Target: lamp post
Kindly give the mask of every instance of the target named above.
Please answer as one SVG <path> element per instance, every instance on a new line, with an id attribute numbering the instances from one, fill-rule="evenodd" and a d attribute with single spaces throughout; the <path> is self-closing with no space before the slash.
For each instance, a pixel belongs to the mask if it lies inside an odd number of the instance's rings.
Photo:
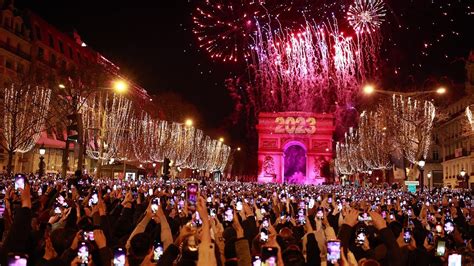
<path id="1" fill-rule="evenodd" d="M 466 172 L 463 167 L 462 170 L 461 169 L 460 174 L 466 184 L 465 185 L 466 190 L 468 187 L 468 178 L 466 178 Z"/>
<path id="2" fill-rule="evenodd" d="M 153 171 L 152 175 L 155 176 L 156 176 L 156 168 L 157 164 L 154 162 L 152 163 Z"/>
<path id="3" fill-rule="evenodd" d="M 46 152 L 45 147 L 44 149 L 44 144 L 42 144 L 39 149 L 39 155 L 40 153 L 39 161 L 40 159 L 39 166 L 39 177 L 40 177 L 44 176 L 45 172 L 45 167 L 44 156 Z"/>
<path id="4" fill-rule="evenodd" d="M 370 183 L 372 181 L 371 178 L 371 177 L 373 173 L 372 169 L 369 169 L 368 172 Z"/>
<path id="5" fill-rule="evenodd" d="M 424 189 L 424 172 L 423 174 L 424 170 L 425 162 L 422 158 L 418 163 L 418 165 L 420 172 L 420 188 L 422 192 Z"/>
<path id="6" fill-rule="evenodd" d="M 428 174 L 427 172 L 428 186 L 428 190 L 431 190 L 431 182 L 430 182 L 432 174 L 430 171 Z"/>

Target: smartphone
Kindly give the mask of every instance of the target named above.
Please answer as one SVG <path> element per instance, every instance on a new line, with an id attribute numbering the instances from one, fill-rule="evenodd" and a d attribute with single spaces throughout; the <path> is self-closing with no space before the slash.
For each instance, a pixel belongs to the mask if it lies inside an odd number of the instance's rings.
<path id="1" fill-rule="evenodd" d="M 410 243 L 411 239 L 411 232 L 410 228 L 404 228 L 404 232 L 403 237 L 405 243 Z"/>
<path id="2" fill-rule="evenodd" d="M 156 213 L 158 210 L 160 204 L 160 200 L 157 196 L 157 198 L 153 198 L 152 200 L 151 209 L 153 213 Z"/>
<path id="3" fill-rule="evenodd" d="M 371 221 L 372 221 L 372 219 L 370 215 L 366 212 L 362 212 L 364 213 L 360 213 L 358 219 L 360 222 Z"/>
<path id="4" fill-rule="evenodd" d="M 327 260 L 330 262 L 334 264 L 335 263 L 340 259 L 340 250 L 341 246 L 340 245 L 340 241 L 336 240 L 331 240 L 327 242 Z"/>
<path id="5" fill-rule="evenodd" d="M 28 260 L 28 256 L 25 254 L 10 254 L 12 255 L 8 255 L 8 265 L 15 266 L 27 266 Z"/>
<path id="6" fill-rule="evenodd" d="M 272 247 L 262 247 L 261 251 L 262 261 L 262 265 L 269 266 L 276 266 L 278 262 L 278 248 Z"/>
<path id="7" fill-rule="evenodd" d="M 462 255 L 458 254 L 452 254 L 448 256 L 448 265 L 451 266 L 462 266 Z"/>
<path id="8" fill-rule="evenodd" d="M 26 180 L 26 176 L 22 174 L 16 174 L 15 177 L 15 190 L 24 189 Z"/>
<path id="9" fill-rule="evenodd" d="M 264 243 L 268 242 L 268 231 L 267 229 L 262 227 L 260 231 L 260 242 Z"/>
<path id="10" fill-rule="evenodd" d="M 163 251 L 163 246 L 161 242 L 156 241 L 154 244 L 154 251 L 153 258 L 153 262 L 157 262 L 163 254 L 164 250 Z"/>
<path id="11" fill-rule="evenodd" d="M 428 232 L 427 237 L 427 241 L 429 245 L 434 245 L 434 234 L 432 232 Z"/>
<path id="12" fill-rule="evenodd" d="M 445 255 L 446 250 L 445 246 L 446 242 L 443 240 L 438 240 L 436 250 L 436 256 L 440 256 L 441 257 Z"/>
<path id="13" fill-rule="evenodd" d="M 322 208 L 318 208 L 316 213 L 316 217 L 321 220 L 322 220 L 324 215 L 323 210 Z"/>
<path id="14" fill-rule="evenodd" d="M 86 242 L 81 242 L 79 246 L 78 252 L 77 253 L 77 257 L 78 255 L 81 264 L 79 265 L 83 266 L 88 265 L 89 257 L 89 249 Z"/>
<path id="15" fill-rule="evenodd" d="M 188 204 L 189 207 L 195 207 L 197 202 L 199 186 L 199 183 L 197 182 L 189 182 L 187 183 L 186 192 L 186 197 Z"/>
<path id="16" fill-rule="evenodd" d="M 262 227 L 268 229 L 269 225 L 269 219 L 266 217 L 264 217 L 262 221 Z"/>
<path id="17" fill-rule="evenodd" d="M 445 220 L 444 229 L 447 234 L 448 234 L 452 233 L 454 230 L 454 224 L 451 220 L 447 220 L 446 222 Z"/>
<path id="18" fill-rule="evenodd" d="M 199 215 L 199 212 L 196 211 L 192 216 L 192 225 L 196 227 L 198 227 L 202 226 L 202 221 Z"/>
<path id="19" fill-rule="evenodd" d="M 125 266 L 126 254 L 124 249 L 122 248 L 116 248 L 114 251 L 114 253 L 113 266 Z"/>
<path id="20" fill-rule="evenodd" d="M 239 200 L 239 201 L 236 202 L 236 209 L 237 211 L 241 211 L 243 207 L 242 203 L 243 202 Z"/>
<path id="21" fill-rule="evenodd" d="M 364 245 L 364 244 L 366 240 L 366 232 L 365 228 L 361 227 L 357 229 L 356 234 L 356 241 L 355 239 L 356 245 L 360 246 Z"/>
<path id="22" fill-rule="evenodd" d="M 438 234 L 442 233 L 443 228 L 441 224 L 438 223 L 435 227 L 435 229 Z"/>
<path id="23" fill-rule="evenodd" d="M 315 204 L 315 200 L 312 198 L 311 197 L 308 203 L 308 208 L 311 209 L 313 208 Z"/>
<path id="24" fill-rule="evenodd" d="M 297 220 L 296 218 L 298 224 L 300 225 L 304 225 L 306 222 L 306 209 L 304 208 L 299 208 L 297 212 L 297 218 L 296 216 Z"/>
<path id="25" fill-rule="evenodd" d="M 89 241 L 95 241 L 94 236 L 94 235 L 93 231 L 84 231 L 84 239 L 88 240 Z"/>
<path id="26" fill-rule="evenodd" d="M 212 217 L 216 217 L 216 209 L 215 208 L 211 208 L 210 211 L 210 216 Z"/>
<path id="27" fill-rule="evenodd" d="M 232 222 L 233 220 L 233 209 L 231 207 L 227 207 L 224 213 L 224 221 L 227 222 Z"/>
<path id="28" fill-rule="evenodd" d="M 0 199 L 0 219 L 4 218 L 4 214 L 6 206 L 5 203 L 4 199 Z"/>
<path id="29" fill-rule="evenodd" d="M 94 190 L 89 201 L 89 206 L 94 206 L 98 204 L 98 195 L 97 191 Z"/>
<path id="30" fill-rule="evenodd" d="M 153 190 L 151 187 L 148 191 L 148 195 L 151 195 L 149 196 L 153 195 Z"/>
<path id="31" fill-rule="evenodd" d="M 260 257 L 261 256 L 253 256 L 252 259 L 252 266 L 260 266 L 262 265 L 262 261 Z"/>

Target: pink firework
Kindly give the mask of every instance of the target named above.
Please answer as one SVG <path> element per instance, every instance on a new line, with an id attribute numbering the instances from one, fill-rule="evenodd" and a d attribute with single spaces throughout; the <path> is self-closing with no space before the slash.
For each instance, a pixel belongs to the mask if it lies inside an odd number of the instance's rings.
<path id="1" fill-rule="evenodd" d="M 370 34 L 378 29 L 381 25 L 384 20 L 385 14 L 386 14 L 385 5 L 383 0 L 356 0 L 349 8 L 347 14 L 347 19 L 349 23 L 353 28 L 357 34 L 363 34 L 365 33 Z"/>
<path id="2" fill-rule="evenodd" d="M 248 96 L 257 113 L 261 111 L 295 111 L 318 112 L 337 112 L 339 108 L 344 109 L 353 109 L 355 97 L 366 75 L 363 67 L 359 67 L 365 63 L 359 53 L 357 46 L 352 37 L 346 36 L 339 30 L 336 23 L 330 24 L 318 25 L 308 24 L 298 32 L 293 33 L 280 31 L 276 33 L 265 28 L 259 28 L 254 44 L 255 72 L 253 84 L 247 87 Z"/>

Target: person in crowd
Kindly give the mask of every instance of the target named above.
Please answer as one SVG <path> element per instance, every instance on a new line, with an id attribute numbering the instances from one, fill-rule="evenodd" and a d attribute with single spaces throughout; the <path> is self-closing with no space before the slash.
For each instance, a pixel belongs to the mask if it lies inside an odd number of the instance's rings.
<path id="1" fill-rule="evenodd" d="M 438 188 L 411 193 L 402 188 L 394 187 L 387 189 L 329 185 L 312 186 L 258 183 L 147 179 L 136 181 L 84 178 L 63 179 L 51 176 L 41 178 L 19 174 L 12 178 L 0 177 L 0 265 L 131 265 L 196 265 L 201 266 L 224 265 L 250 266 L 325 265 L 454 265 L 474 265 L 472 202 L 471 190 Z"/>

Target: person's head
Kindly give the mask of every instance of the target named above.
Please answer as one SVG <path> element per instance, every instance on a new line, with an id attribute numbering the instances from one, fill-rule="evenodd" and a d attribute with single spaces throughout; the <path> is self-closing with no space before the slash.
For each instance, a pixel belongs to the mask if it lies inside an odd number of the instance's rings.
<path id="1" fill-rule="evenodd" d="M 359 266 L 380 266 L 380 263 L 377 261 L 373 259 L 361 259 L 359 262 Z"/>
<path id="2" fill-rule="evenodd" d="M 130 249 L 129 253 L 133 256 L 138 258 L 142 258 L 146 256 L 150 251 L 152 248 L 152 243 L 151 239 L 148 234 L 144 233 L 141 233 L 137 234 L 131 239 L 130 244 Z"/>
<path id="3" fill-rule="evenodd" d="M 297 246 L 293 245 L 290 245 L 282 254 L 284 265 L 288 265 L 297 266 L 301 265 L 301 266 L 305 265 L 305 259 L 303 255 Z"/>

